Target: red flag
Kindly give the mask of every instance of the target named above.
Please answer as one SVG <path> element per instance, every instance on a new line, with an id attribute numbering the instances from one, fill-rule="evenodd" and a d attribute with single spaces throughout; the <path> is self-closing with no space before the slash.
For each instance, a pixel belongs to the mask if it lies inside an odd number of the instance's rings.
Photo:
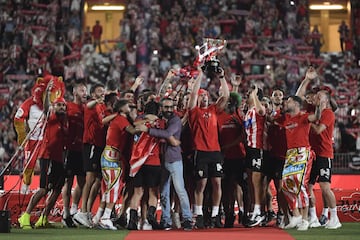
<path id="1" fill-rule="evenodd" d="M 159 143 L 158 139 L 152 137 L 147 133 L 142 133 L 139 138 L 134 144 L 130 161 L 130 171 L 129 176 L 134 177 L 140 169 L 141 167 L 146 161 L 150 155 L 152 151 Z"/>

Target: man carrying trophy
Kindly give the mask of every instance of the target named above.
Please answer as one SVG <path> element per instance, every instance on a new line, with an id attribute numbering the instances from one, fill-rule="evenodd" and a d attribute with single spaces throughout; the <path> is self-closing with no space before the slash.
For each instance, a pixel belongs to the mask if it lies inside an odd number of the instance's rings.
<path id="1" fill-rule="evenodd" d="M 224 75 L 224 71 L 220 66 L 216 56 L 225 46 L 225 40 L 209 39 L 204 39 L 205 43 L 201 47 L 197 47 L 199 55 L 194 64 L 198 69 L 199 73 L 194 83 L 193 89 L 191 93 L 189 104 L 189 123 L 194 141 L 195 152 L 194 159 L 196 183 L 194 212 L 196 216 L 195 228 L 204 228 L 204 220 L 203 207 L 204 191 L 207 183 L 207 179 L 210 178 L 212 187 L 212 207 L 210 227 L 222 227 L 221 220 L 219 213 L 219 207 L 222 193 L 221 188 L 221 179 L 223 175 L 222 162 L 223 160 L 218 139 L 217 120 L 217 113 L 224 110 L 229 97 L 229 89 Z M 203 73 L 214 78 L 219 79 L 221 87 L 221 93 L 215 104 L 209 104 L 209 93 L 204 89 L 200 89 Z"/>

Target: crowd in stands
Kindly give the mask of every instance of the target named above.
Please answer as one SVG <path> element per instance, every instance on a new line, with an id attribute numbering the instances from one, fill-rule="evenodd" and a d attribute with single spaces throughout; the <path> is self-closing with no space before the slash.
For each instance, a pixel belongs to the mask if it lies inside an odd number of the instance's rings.
<path id="1" fill-rule="evenodd" d="M 182 69 L 193 64 L 197 54 L 194 46 L 203 44 L 203 37 L 226 39 L 228 44 L 219 59 L 229 79 L 242 75 L 240 91 L 244 95 L 251 83 L 256 83 L 268 95 L 275 88 L 285 89 L 287 95 L 294 94 L 302 79 L 309 65 L 315 66 L 319 74 L 318 83 L 326 84 L 331 87 L 339 105 L 337 116 L 337 131 L 335 145 L 336 151 L 343 152 L 359 150 L 360 146 L 356 147 L 354 140 L 359 133 L 359 79 L 360 73 L 354 52 L 358 47 L 355 40 L 354 49 L 345 48 L 341 57 L 344 63 L 339 66 L 341 74 L 334 79 L 325 77 L 326 70 L 331 68 L 333 58 L 319 54 L 321 46 L 321 34 L 316 29 L 310 30 L 308 0 L 287 1 L 261 0 L 229 0 L 223 1 L 203 0 L 199 1 L 183 0 L 172 1 L 162 0 L 129 0 L 123 18 L 120 23 L 121 34 L 118 39 L 103 39 L 102 44 L 108 49 L 107 53 L 97 54 L 92 43 L 90 29 L 82 31 L 82 12 L 83 0 L 54 0 L 14 1 L 0 1 L 0 117 L 0 161 L 3 165 L 16 150 L 16 135 L 13 129 L 12 120 L 17 108 L 30 94 L 30 90 L 34 80 L 45 72 L 50 72 L 54 75 L 62 76 L 69 90 L 72 83 L 85 79 L 88 84 L 99 83 L 106 83 L 112 80 L 116 82 L 119 90 L 127 89 L 134 83 L 136 76 L 141 75 L 145 80 L 138 90 L 150 89 L 158 91 L 169 69 Z M 217 95 L 218 82 L 207 81 L 202 83 L 202 88 L 207 88 L 215 99 Z M 176 88 L 180 88 L 182 82 L 178 81 Z M 178 70 L 179 79 L 182 73 Z"/>

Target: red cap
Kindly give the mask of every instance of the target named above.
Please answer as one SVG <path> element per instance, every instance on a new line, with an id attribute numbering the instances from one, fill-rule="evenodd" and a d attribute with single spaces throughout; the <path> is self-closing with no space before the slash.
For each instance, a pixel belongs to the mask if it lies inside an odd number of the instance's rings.
<path id="1" fill-rule="evenodd" d="M 207 90 L 203 89 L 199 89 L 198 91 L 198 95 L 201 95 L 205 93 L 206 94 L 209 96 L 209 94 Z"/>
<path id="2" fill-rule="evenodd" d="M 58 97 L 60 98 L 56 98 L 53 102 L 54 104 L 59 103 L 65 103 L 66 105 L 66 100 L 62 97 Z"/>

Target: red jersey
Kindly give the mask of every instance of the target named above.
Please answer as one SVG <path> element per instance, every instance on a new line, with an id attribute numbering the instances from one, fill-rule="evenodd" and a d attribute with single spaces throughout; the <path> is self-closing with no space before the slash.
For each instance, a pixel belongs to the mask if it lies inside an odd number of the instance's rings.
<path id="1" fill-rule="evenodd" d="M 68 140 L 67 147 L 69 150 L 76 151 L 82 151 L 83 147 L 83 141 L 82 141 L 84 129 L 84 108 L 83 104 L 79 104 L 72 102 L 68 102 L 67 105 L 67 114 L 69 126 L 69 134 L 67 140 Z"/>
<path id="2" fill-rule="evenodd" d="M 83 143 L 86 143 L 98 146 L 99 147 L 104 147 L 105 145 L 106 132 L 102 123 L 102 119 L 104 118 L 105 114 L 106 106 L 103 104 L 96 104 L 96 106 L 92 108 L 85 107 L 84 112 L 84 128 Z"/>
<path id="3" fill-rule="evenodd" d="M 247 137 L 247 142 L 249 147 L 259 149 L 263 149 L 264 126 L 265 122 L 265 115 L 263 116 L 259 115 L 256 111 L 255 106 L 247 111 L 244 121 L 244 126 L 246 131 Z"/>
<path id="4" fill-rule="evenodd" d="M 126 128 L 131 125 L 127 118 L 121 115 L 117 115 L 110 123 L 110 124 L 107 131 L 106 141 L 106 145 L 115 148 L 120 151 L 120 152 L 126 161 L 129 161 L 131 150 L 132 145 L 133 137 L 131 134 L 126 131 Z"/>
<path id="5" fill-rule="evenodd" d="M 300 147 L 310 147 L 309 138 L 310 127 L 310 123 L 308 119 L 309 114 L 307 113 L 302 112 L 291 118 L 290 114 L 286 114 L 282 117 L 275 122 L 278 122 L 285 130 L 287 146 L 287 149 L 290 149 Z"/>
<path id="6" fill-rule="evenodd" d="M 286 154 L 287 148 L 286 138 L 285 129 L 275 124 L 270 124 L 268 127 L 268 144 L 271 155 L 274 156 L 279 157 L 284 159 Z M 275 121 L 281 117 L 281 115 L 280 110 L 277 110 L 274 117 Z"/>
<path id="7" fill-rule="evenodd" d="M 235 159 L 244 158 L 246 153 L 244 144 L 246 136 L 245 135 L 244 129 L 242 124 L 243 120 L 240 115 L 236 113 L 230 114 L 225 112 L 221 112 L 218 116 L 219 136 L 219 140 L 221 147 L 226 159 Z M 224 146 L 228 146 L 226 145 L 230 146 L 224 149 Z M 236 144 L 233 142 L 236 141 Z"/>
<path id="8" fill-rule="evenodd" d="M 211 105 L 207 108 L 202 108 L 196 107 L 190 110 L 189 111 L 189 123 L 194 141 L 195 150 L 206 151 L 220 151 L 220 146 L 218 140 L 217 122 L 217 118 L 216 105 Z"/>
<path id="9" fill-rule="evenodd" d="M 320 121 L 319 119 L 319 124 L 324 124 L 327 128 L 319 134 L 311 134 L 311 140 L 312 144 L 311 146 L 315 152 L 317 156 L 319 156 L 333 159 L 334 155 L 333 154 L 333 136 L 335 121 L 335 115 L 332 109 L 327 108 L 322 111 Z"/>
<path id="10" fill-rule="evenodd" d="M 100 25 L 94 25 L 92 29 L 92 34 L 94 39 L 100 39 L 102 34 L 102 26 Z"/>
<path id="11" fill-rule="evenodd" d="M 49 118 L 44 132 L 43 140 L 40 147 L 39 154 L 39 158 L 49 159 L 63 164 L 63 153 L 65 149 L 66 145 L 66 138 L 68 131 L 68 126 L 66 118 L 60 118 L 55 115 L 57 114 L 52 113 Z"/>

